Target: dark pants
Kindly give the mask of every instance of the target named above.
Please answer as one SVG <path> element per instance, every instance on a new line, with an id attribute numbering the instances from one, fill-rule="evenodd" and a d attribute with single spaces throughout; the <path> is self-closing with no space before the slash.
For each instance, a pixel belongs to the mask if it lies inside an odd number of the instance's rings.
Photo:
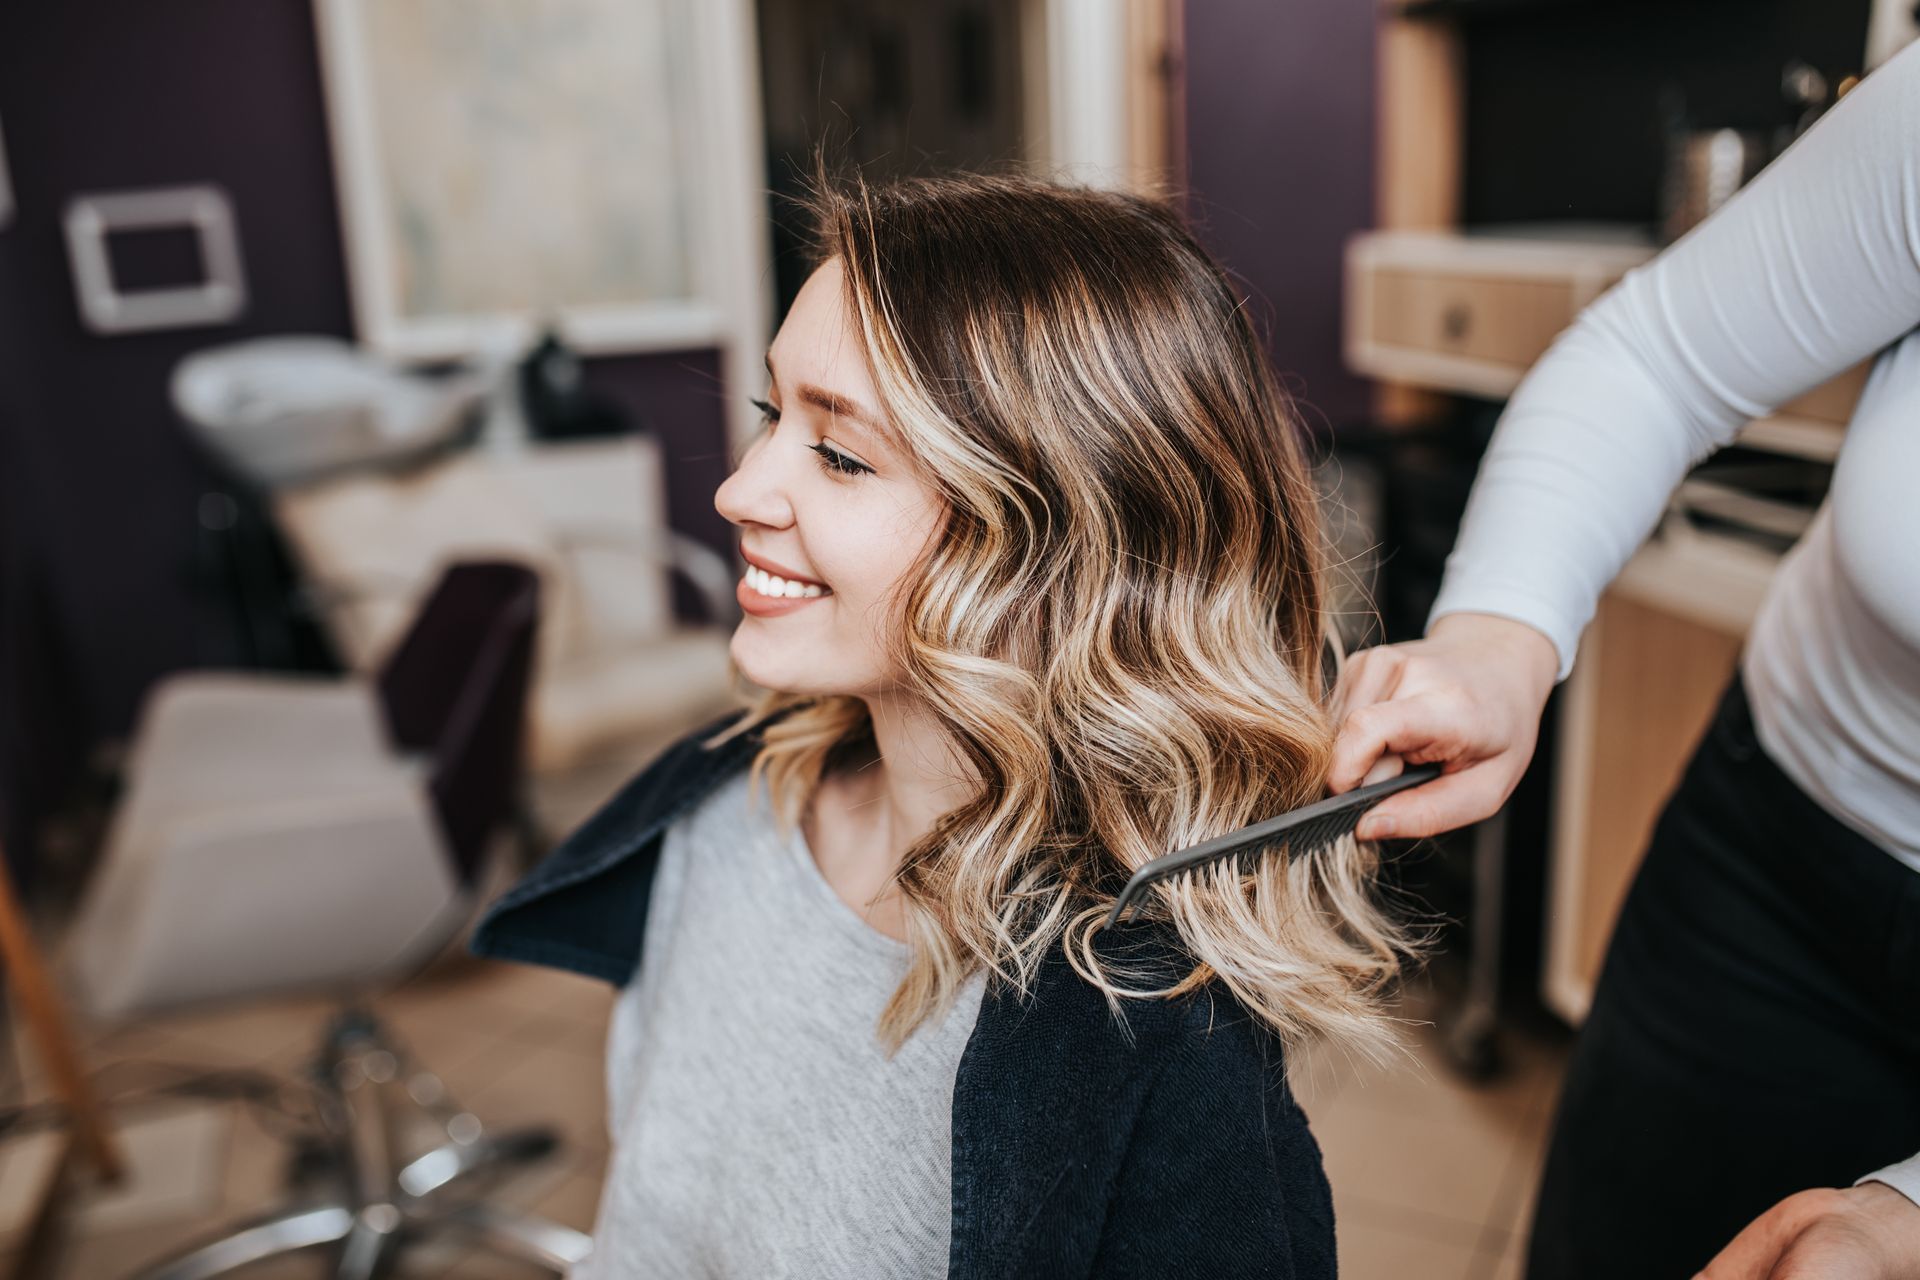
<path id="1" fill-rule="evenodd" d="M 1564 1087 L 1530 1240 L 1528 1275 L 1534 1280 L 1690 1277 L 1752 1220 L 1792 1192 L 1848 1183 L 1920 1151 L 1920 875 L 1839 822 L 1790 782 L 1756 742 L 1743 688 L 1735 680 L 1661 818 L 1613 936 L 1592 1010 L 1581 1031 Z"/>

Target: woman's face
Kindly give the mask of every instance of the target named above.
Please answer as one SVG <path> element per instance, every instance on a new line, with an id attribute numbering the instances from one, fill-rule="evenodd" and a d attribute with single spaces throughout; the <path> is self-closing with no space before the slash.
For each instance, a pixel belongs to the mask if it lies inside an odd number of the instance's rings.
<path id="1" fill-rule="evenodd" d="M 732 656 L 748 679 L 765 688 L 791 693 L 866 696 L 886 691 L 896 680 L 886 641 L 895 623 L 894 595 L 941 523 L 944 504 L 889 441 L 858 337 L 842 299 L 843 269 L 836 259 L 818 269 L 803 287 L 768 353 L 771 386 L 763 406 L 769 423 L 716 494 L 716 509 L 741 530 L 741 547 L 749 566 L 736 591 L 744 615 L 731 641 Z"/>

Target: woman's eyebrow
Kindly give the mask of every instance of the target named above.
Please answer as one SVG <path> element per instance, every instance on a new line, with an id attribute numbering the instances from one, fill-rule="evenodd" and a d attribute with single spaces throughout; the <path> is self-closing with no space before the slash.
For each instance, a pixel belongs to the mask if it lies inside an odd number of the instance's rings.
<path id="1" fill-rule="evenodd" d="M 885 443 L 891 434 L 877 414 L 850 398 L 812 384 L 802 383 L 796 392 L 800 399 L 821 409 L 834 416 L 847 419 L 862 427 L 877 440 Z"/>
<path id="2" fill-rule="evenodd" d="M 838 418 L 844 418 L 863 428 L 878 442 L 891 446 L 894 441 L 893 432 L 886 426 L 883 418 L 854 399 L 809 383 L 801 383 L 794 392 L 800 399 Z M 770 350 L 764 360 L 769 376 L 778 384 Z"/>

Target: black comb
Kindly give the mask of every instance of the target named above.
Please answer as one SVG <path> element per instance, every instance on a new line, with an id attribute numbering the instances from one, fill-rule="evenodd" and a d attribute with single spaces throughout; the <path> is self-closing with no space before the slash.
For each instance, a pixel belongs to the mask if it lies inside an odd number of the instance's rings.
<path id="1" fill-rule="evenodd" d="M 1362 814 L 1389 796 L 1440 777 L 1444 767 L 1438 763 L 1409 766 L 1399 775 L 1280 815 L 1154 859 L 1135 872 L 1117 898 L 1105 925 L 1117 924 L 1129 906 L 1137 902 L 1151 885 L 1249 850 L 1260 844 L 1285 844 L 1288 857 L 1307 855 L 1353 832 Z"/>

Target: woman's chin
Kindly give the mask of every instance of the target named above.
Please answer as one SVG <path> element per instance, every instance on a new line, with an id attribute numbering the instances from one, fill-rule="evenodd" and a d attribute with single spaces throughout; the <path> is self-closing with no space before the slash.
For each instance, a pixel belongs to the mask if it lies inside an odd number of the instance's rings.
<path id="1" fill-rule="evenodd" d="M 834 670 L 830 659 L 822 663 L 809 663 L 804 654 L 792 650 L 781 651 L 775 646 L 762 646 L 749 640 L 743 642 L 741 631 L 736 631 L 730 649 L 734 664 L 742 676 L 753 685 L 768 691 L 805 697 L 864 696 L 879 683 Z"/>
<path id="2" fill-rule="evenodd" d="M 831 691 L 812 687 L 820 683 L 818 669 L 810 670 L 804 654 L 791 645 L 783 646 L 775 638 L 755 634 L 757 621 L 749 616 L 736 628 L 730 643 L 730 654 L 741 675 L 760 688 L 781 693 L 813 695 Z"/>

